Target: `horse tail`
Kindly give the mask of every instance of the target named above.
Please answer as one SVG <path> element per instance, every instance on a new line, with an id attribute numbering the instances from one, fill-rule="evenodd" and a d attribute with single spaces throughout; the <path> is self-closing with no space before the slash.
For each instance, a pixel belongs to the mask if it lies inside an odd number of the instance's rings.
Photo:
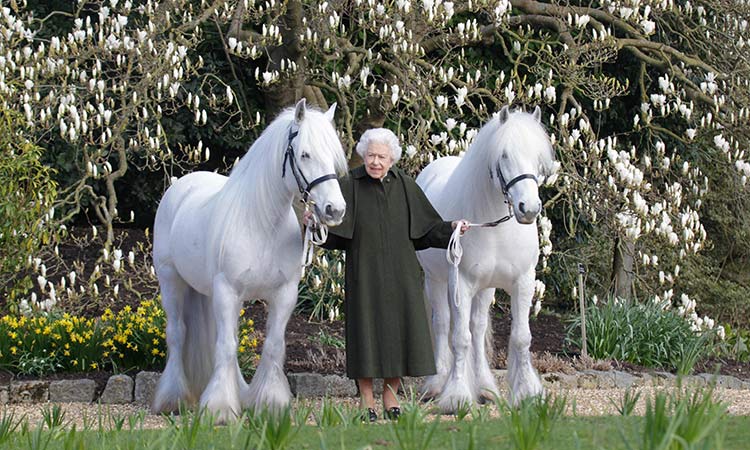
<path id="1" fill-rule="evenodd" d="M 201 294 L 191 288 L 186 296 L 183 311 L 183 319 L 186 332 L 182 355 L 183 359 L 186 381 L 191 397 L 198 399 L 210 380 L 213 371 L 214 361 L 214 352 L 213 348 L 216 337 L 216 329 L 214 315 L 210 297 Z"/>

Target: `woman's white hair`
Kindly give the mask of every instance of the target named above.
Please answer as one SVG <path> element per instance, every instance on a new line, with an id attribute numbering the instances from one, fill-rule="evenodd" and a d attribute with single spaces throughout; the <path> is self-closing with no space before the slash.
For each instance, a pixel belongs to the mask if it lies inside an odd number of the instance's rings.
<path id="1" fill-rule="evenodd" d="M 402 152 L 399 141 L 395 134 L 391 130 L 384 128 L 374 128 L 368 130 L 363 133 L 356 146 L 356 152 L 365 160 L 365 154 L 370 144 L 374 142 L 387 145 L 390 149 L 394 164 L 400 159 Z"/>

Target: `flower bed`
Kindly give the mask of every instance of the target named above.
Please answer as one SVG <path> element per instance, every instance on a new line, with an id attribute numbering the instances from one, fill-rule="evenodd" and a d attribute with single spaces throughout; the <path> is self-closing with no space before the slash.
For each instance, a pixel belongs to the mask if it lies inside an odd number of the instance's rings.
<path id="1" fill-rule="evenodd" d="M 158 302 L 151 300 L 141 301 L 136 308 L 126 306 L 116 313 L 107 308 L 100 317 L 88 318 L 53 312 L 28 315 L 6 315 L 0 318 L 0 366 L 15 373 L 37 375 L 60 372 L 85 372 L 97 370 L 110 370 L 114 371 L 162 369 L 166 354 L 165 332 L 166 320 L 164 312 Z M 254 360 L 257 341 L 253 336 L 253 320 L 240 320 L 240 357 L 245 367 Z"/>

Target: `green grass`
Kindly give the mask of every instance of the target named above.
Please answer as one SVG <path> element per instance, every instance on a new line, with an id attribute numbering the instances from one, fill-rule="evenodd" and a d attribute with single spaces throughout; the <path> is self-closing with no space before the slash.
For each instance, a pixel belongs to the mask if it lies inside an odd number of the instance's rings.
<path id="1" fill-rule="evenodd" d="M 200 424 L 196 433 L 192 428 L 192 421 L 181 423 L 178 419 L 177 424 L 162 430 L 129 431 L 125 429 L 119 431 L 56 429 L 49 431 L 31 427 L 25 435 L 18 430 L 10 435 L 10 439 L 0 444 L 0 448 L 17 449 L 40 448 L 55 449 L 74 448 L 95 449 L 161 449 L 184 448 L 209 449 L 270 448 L 266 439 L 262 444 L 258 431 L 246 426 L 213 427 L 206 423 Z M 559 419 L 551 435 L 534 447 L 540 449 L 623 449 L 628 448 L 623 436 L 631 442 L 640 442 L 645 425 L 644 417 L 566 417 Z M 391 429 L 394 425 L 387 423 L 322 428 L 313 425 L 301 427 L 288 443 L 288 449 L 358 449 L 366 447 L 396 449 L 401 448 Z M 457 421 L 442 417 L 429 443 L 429 450 L 450 449 L 514 449 L 512 434 L 505 418 Z M 721 418 L 724 433 L 722 441 L 725 449 L 746 448 L 750 438 L 750 417 L 729 417 Z M 713 443 L 708 448 L 722 448 Z"/>
<path id="2" fill-rule="evenodd" d="M 215 426 L 211 416 L 184 411 L 178 416 L 168 416 L 162 430 L 142 430 L 143 414 L 139 413 L 130 418 L 100 412 L 94 421 L 87 420 L 81 430 L 67 424 L 64 411 L 58 407 L 44 407 L 43 418 L 34 424 L 6 413 L 0 416 L 0 448 L 39 449 L 269 449 L 353 449 L 386 447 L 399 450 L 478 449 L 649 449 L 658 450 L 743 448 L 750 439 L 750 417 L 731 417 L 726 415 L 726 404 L 713 398 L 713 388 L 700 389 L 680 389 L 670 392 L 657 392 L 645 399 L 645 415 L 641 417 L 627 416 L 591 417 L 565 416 L 567 398 L 554 396 L 530 398 L 513 408 L 501 399 L 496 400 L 497 416 L 491 419 L 489 407 L 471 408 L 462 417 L 433 415 L 414 397 L 402 404 L 402 414 L 398 421 L 364 424 L 352 407 L 335 405 L 330 399 L 325 399 L 319 409 L 304 405 L 274 413 L 265 410 L 255 414 L 248 412 L 229 426 Z M 632 411 L 637 398 L 627 391 L 620 402 L 621 410 Z"/>

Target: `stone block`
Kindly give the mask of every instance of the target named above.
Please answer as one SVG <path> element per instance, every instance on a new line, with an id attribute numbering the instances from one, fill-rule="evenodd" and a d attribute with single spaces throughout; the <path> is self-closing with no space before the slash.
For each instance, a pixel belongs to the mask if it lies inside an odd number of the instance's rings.
<path id="1" fill-rule="evenodd" d="M 616 387 L 615 378 L 613 371 L 587 370 L 583 373 L 589 374 L 595 379 L 597 380 L 596 388 L 603 389 L 612 389 Z"/>
<path id="2" fill-rule="evenodd" d="M 134 382 L 132 378 L 126 375 L 113 375 L 108 380 L 104 391 L 99 399 L 101 403 L 108 404 L 116 404 L 131 403 L 133 400 Z"/>
<path id="3" fill-rule="evenodd" d="M 648 387 L 653 386 L 653 377 L 648 373 L 644 372 L 636 375 L 636 379 L 632 385 L 632 387 Z"/>
<path id="4" fill-rule="evenodd" d="M 323 387 L 323 376 L 316 373 L 291 373 L 287 375 L 292 395 L 303 398 L 316 396 L 321 394 Z"/>
<path id="5" fill-rule="evenodd" d="M 580 389 L 598 389 L 600 380 L 597 374 L 591 372 L 597 372 L 595 371 L 585 371 L 577 374 L 577 387 Z"/>
<path id="6" fill-rule="evenodd" d="M 288 378 L 292 394 L 301 398 L 333 396 L 331 397 L 348 396 L 352 396 L 356 395 L 356 387 L 353 380 L 337 375 L 323 375 L 312 373 L 290 373 Z"/>
<path id="7" fill-rule="evenodd" d="M 541 375 L 542 384 L 546 388 L 556 390 L 561 390 L 574 389 L 578 387 L 577 378 L 575 375 L 570 375 L 559 372 L 552 372 Z"/>
<path id="8" fill-rule="evenodd" d="M 135 402 L 142 405 L 150 405 L 152 401 L 158 381 L 162 373 L 157 372 L 141 371 L 136 375 L 135 384 Z"/>
<path id="9" fill-rule="evenodd" d="M 652 376 L 652 385 L 655 386 L 673 387 L 676 381 L 676 377 L 674 374 L 667 372 L 660 371 L 658 372 L 654 372 Z"/>
<path id="10" fill-rule="evenodd" d="M 697 375 L 698 378 L 705 380 L 706 384 L 710 384 L 715 383 L 716 387 L 719 387 L 727 389 L 744 389 L 743 381 L 737 378 L 732 376 L 722 375 L 715 375 L 706 373 L 702 373 Z"/>
<path id="11" fill-rule="evenodd" d="M 678 379 L 675 379 L 675 384 L 678 384 L 686 388 L 698 388 L 703 387 L 707 385 L 708 381 L 709 374 L 704 374 L 708 377 L 704 377 L 700 375 L 694 376 L 684 376 Z"/>
<path id="12" fill-rule="evenodd" d="M 96 382 L 88 379 L 80 379 L 76 380 L 63 380 L 50 382 L 49 389 L 49 400 L 52 402 L 82 402 L 89 403 L 94 400 L 96 388 Z"/>
<path id="13" fill-rule="evenodd" d="M 9 402 L 14 403 L 29 403 L 44 402 L 48 401 L 49 395 L 49 381 L 35 381 L 12 381 L 10 385 L 9 394 Z"/>
<path id="14" fill-rule="evenodd" d="M 634 387 L 639 385 L 639 382 L 642 382 L 642 377 L 625 372 L 615 370 L 611 372 L 611 374 L 614 385 L 613 387 L 626 389 L 629 388 Z"/>
<path id="15" fill-rule="evenodd" d="M 9 399 L 9 387 L 7 386 L 0 386 L 0 405 L 8 403 Z"/>

